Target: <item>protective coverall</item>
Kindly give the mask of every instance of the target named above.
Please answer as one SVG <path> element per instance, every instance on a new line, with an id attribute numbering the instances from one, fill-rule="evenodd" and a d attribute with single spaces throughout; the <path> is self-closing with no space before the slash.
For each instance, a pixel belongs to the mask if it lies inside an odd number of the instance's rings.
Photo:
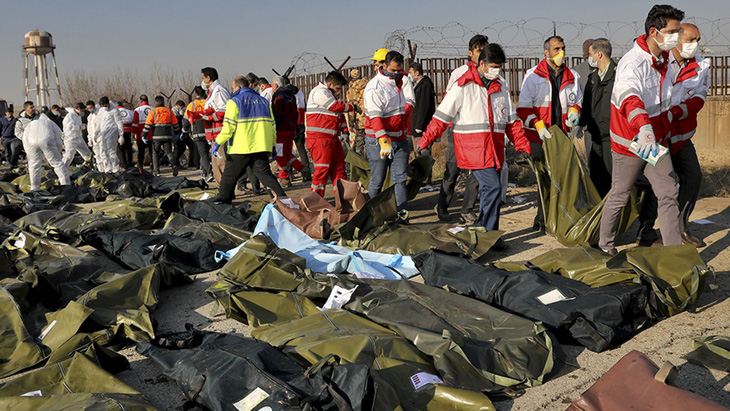
<path id="1" fill-rule="evenodd" d="M 65 151 L 63 157 L 63 163 L 67 168 L 71 165 L 77 151 L 82 157 L 87 162 L 91 156 L 91 152 L 83 138 L 81 128 L 83 124 L 81 118 L 72 107 L 66 109 L 68 113 L 63 120 L 63 141 Z"/>
<path id="2" fill-rule="evenodd" d="M 117 151 L 117 141 L 119 136 L 123 134 L 123 126 L 120 114 L 116 108 L 108 107 L 101 107 L 95 115 L 93 127 L 93 134 L 90 134 L 90 141 L 92 141 L 94 152 L 97 159 L 97 165 L 100 171 L 108 173 L 115 173 L 120 171 L 120 166 Z"/>
<path id="3" fill-rule="evenodd" d="M 37 115 L 27 123 L 20 127 L 16 127 L 16 135 L 22 140 L 27 156 L 31 186 L 31 190 L 37 190 L 40 188 L 42 165 L 42 161 L 44 156 L 55 172 L 59 179 L 60 185 L 70 185 L 70 179 L 68 171 L 62 160 L 61 149 L 63 148 L 62 133 L 61 129 L 44 114 Z"/>

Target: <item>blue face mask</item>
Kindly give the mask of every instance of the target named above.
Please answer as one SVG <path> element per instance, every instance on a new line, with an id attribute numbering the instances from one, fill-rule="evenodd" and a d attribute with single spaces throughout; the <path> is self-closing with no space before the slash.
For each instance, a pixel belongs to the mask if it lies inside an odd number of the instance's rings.
<path id="1" fill-rule="evenodd" d="M 382 71 L 383 74 L 392 79 L 396 81 L 398 81 L 402 79 L 403 73 L 401 72 L 392 73 L 384 69 Z"/>

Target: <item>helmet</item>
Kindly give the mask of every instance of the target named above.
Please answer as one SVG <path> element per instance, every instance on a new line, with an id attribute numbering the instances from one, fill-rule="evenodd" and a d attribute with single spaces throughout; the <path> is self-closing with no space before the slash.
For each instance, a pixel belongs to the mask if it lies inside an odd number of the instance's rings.
<path id="1" fill-rule="evenodd" d="M 390 50 L 383 48 L 376 50 L 371 60 L 378 61 L 384 61 L 387 54 Z"/>

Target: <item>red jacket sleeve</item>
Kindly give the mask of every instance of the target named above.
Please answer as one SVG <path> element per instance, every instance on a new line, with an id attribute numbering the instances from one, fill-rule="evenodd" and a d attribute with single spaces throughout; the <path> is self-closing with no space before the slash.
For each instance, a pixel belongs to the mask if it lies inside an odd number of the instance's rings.
<path id="1" fill-rule="evenodd" d="M 526 135 L 522 125 L 522 121 L 515 121 L 507 125 L 506 130 L 506 134 L 508 138 L 515 146 L 518 151 L 524 152 L 528 154 L 532 154 L 529 140 Z"/>
<path id="2" fill-rule="evenodd" d="M 445 132 L 449 125 L 449 124 L 442 121 L 436 117 L 433 117 L 423 134 L 421 139 L 419 140 L 418 144 L 421 149 L 425 149 L 429 146 Z"/>

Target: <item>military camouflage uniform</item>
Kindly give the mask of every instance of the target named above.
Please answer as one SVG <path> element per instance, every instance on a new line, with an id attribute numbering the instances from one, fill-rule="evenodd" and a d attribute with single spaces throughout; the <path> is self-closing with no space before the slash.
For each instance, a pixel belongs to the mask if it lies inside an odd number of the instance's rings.
<path id="1" fill-rule="evenodd" d="M 347 114 L 348 127 L 354 126 L 354 130 L 349 131 L 354 134 L 354 151 L 365 158 L 365 113 L 361 114 L 352 112 Z M 347 102 L 356 104 L 362 108 L 363 106 L 363 92 L 370 79 L 361 78 L 351 82 L 348 88 L 346 96 Z"/>

